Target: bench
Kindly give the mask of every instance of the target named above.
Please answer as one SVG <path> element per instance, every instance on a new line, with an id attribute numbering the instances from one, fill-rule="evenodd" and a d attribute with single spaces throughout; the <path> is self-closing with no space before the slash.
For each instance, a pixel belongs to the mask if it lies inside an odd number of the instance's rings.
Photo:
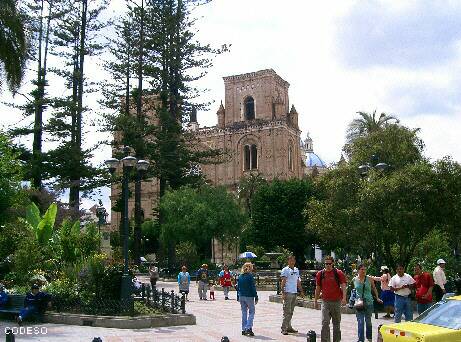
<path id="1" fill-rule="evenodd" d="M 9 314 L 14 314 L 18 315 L 20 311 L 24 306 L 25 295 L 11 294 L 10 293 L 7 304 L 4 307 L 0 308 L 0 313 Z"/>

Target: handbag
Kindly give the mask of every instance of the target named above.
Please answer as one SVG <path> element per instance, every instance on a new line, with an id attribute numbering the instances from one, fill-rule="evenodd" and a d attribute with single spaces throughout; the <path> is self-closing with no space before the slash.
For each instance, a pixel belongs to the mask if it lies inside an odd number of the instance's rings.
<path id="1" fill-rule="evenodd" d="M 362 289 L 362 294 L 361 298 L 356 299 L 354 304 L 354 308 L 358 311 L 361 311 L 365 309 L 365 303 L 363 298 L 364 296 L 364 290 L 367 278 L 366 279 L 366 275 L 365 278 Z"/>

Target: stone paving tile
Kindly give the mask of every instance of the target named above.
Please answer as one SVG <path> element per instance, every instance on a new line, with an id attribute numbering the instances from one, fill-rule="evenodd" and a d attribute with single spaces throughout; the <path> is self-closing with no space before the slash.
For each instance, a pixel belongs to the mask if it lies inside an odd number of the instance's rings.
<path id="1" fill-rule="evenodd" d="M 240 304 L 235 300 L 236 292 L 231 292 L 230 296 L 233 300 L 225 301 L 221 291 L 215 293 L 216 301 L 199 301 L 196 286 L 192 283 L 190 299 L 186 306 L 187 312 L 192 313 L 197 317 L 197 325 L 133 330 L 46 324 L 39 326 L 47 329 L 47 335 L 24 334 L 16 335 L 16 341 L 65 342 L 91 342 L 94 337 L 101 337 L 104 342 L 149 342 L 153 341 L 192 342 L 218 342 L 224 334 L 228 336 L 231 342 L 242 341 L 306 341 L 306 332 L 313 329 L 319 335 L 321 326 L 320 321 L 320 311 L 299 307 L 295 308 L 293 319 L 293 326 L 301 332 L 295 335 L 284 336 L 280 334 L 280 328 L 282 313 L 282 308 L 280 304 L 268 302 L 268 297 L 274 291 L 259 291 L 260 301 L 256 307 L 256 314 L 254 324 L 255 337 L 245 337 L 241 335 L 241 319 Z M 356 320 L 355 315 L 342 315 L 342 342 L 353 342 L 357 340 L 356 333 Z M 1 332 L 0 341 L 4 339 L 4 327 L 18 327 L 13 321 L 2 321 L 0 325 Z M 387 321 L 372 318 L 374 340 L 376 340 L 377 326 Z M 175 289 L 177 284 L 160 282 L 157 288 Z"/>

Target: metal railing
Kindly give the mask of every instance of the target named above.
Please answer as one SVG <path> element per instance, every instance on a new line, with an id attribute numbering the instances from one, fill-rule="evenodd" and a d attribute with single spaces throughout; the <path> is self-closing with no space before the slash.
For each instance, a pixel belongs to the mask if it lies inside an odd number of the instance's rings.
<path id="1" fill-rule="evenodd" d="M 155 288 L 152 290 L 149 284 L 142 284 L 141 291 L 139 296 L 135 297 L 135 300 L 140 300 L 150 307 L 160 310 L 163 312 L 173 313 L 176 314 L 180 313 L 185 314 L 186 312 L 185 304 L 186 302 L 184 294 L 180 295 L 175 294 L 174 290 L 166 291 L 163 287 L 160 291 Z"/>

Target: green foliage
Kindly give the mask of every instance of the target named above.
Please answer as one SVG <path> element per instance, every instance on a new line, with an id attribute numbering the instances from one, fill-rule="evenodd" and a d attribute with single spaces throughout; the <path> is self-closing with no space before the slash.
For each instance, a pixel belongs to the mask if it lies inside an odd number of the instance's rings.
<path id="1" fill-rule="evenodd" d="M 299 180 L 293 179 L 286 181 L 275 180 L 268 184 L 260 186 L 257 192 L 253 195 L 252 206 L 252 223 L 249 229 L 248 235 L 248 243 L 264 247 L 265 250 L 272 251 L 277 246 L 281 246 L 294 252 L 298 261 L 304 260 L 304 253 L 309 244 L 313 244 L 312 234 L 308 234 L 305 230 L 305 219 L 303 211 L 307 202 L 313 195 L 314 191 L 312 181 L 308 179 Z"/>
<path id="2" fill-rule="evenodd" d="M 57 212 L 57 207 L 56 203 L 52 203 L 47 210 L 43 217 L 40 216 L 39 210 L 35 203 L 31 203 L 26 210 L 26 220 L 35 236 L 35 237 L 39 244 L 44 245 L 48 244 L 52 236 Z"/>
<path id="3" fill-rule="evenodd" d="M 454 221 L 452 213 L 458 209 L 461 178 L 458 165 L 446 159 L 433 164 L 424 161 L 422 154 L 423 143 L 417 136 L 415 130 L 393 124 L 356 139 L 348 147 L 350 161 L 341 165 L 319 178 L 316 185 L 317 193 L 316 198 L 308 202 L 306 212 L 310 220 L 306 227 L 309 232 L 316 235 L 322 247 L 332 250 L 342 250 L 346 253 L 359 254 L 363 258 L 375 254 L 378 263 L 384 263 L 393 268 L 397 262 L 408 264 L 425 243 L 423 241 L 436 230 L 449 235 L 453 250 L 458 245 L 459 233 L 459 223 Z M 366 178 L 360 179 L 358 166 L 373 160 L 372 155 L 379 157 L 373 162 L 385 162 L 392 165 L 385 173 L 371 169 Z"/>
<path id="4" fill-rule="evenodd" d="M 198 260 L 198 255 L 196 246 L 191 242 L 189 241 L 184 241 L 179 243 L 176 247 L 176 253 L 177 261 L 178 261 L 180 265 L 196 265 Z"/>
<path id="5" fill-rule="evenodd" d="M 360 138 L 383 129 L 391 125 L 391 120 L 395 123 L 399 123 L 399 120 L 393 116 L 383 113 L 380 114 L 379 118 L 376 117 L 376 110 L 371 114 L 364 112 L 356 112 L 359 114 L 359 118 L 354 119 L 349 125 L 347 131 L 346 138 L 349 144 Z"/>
<path id="6" fill-rule="evenodd" d="M 10 91 L 14 93 L 19 87 L 24 74 L 27 57 L 27 43 L 24 24 L 25 22 L 24 17 L 20 11 L 16 0 L 2 0 L 0 3 L 0 46 L 2 46 L 0 53 L 0 88 L 5 78 Z"/>
<path id="7" fill-rule="evenodd" d="M 357 139 L 351 144 L 345 146 L 345 151 L 351 162 L 349 163 L 357 166 L 373 162 L 373 155 L 377 158 L 376 162 L 384 162 L 391 166 L 392 171 L 398 169 L 406 165 L 415 163 L 423 160 L 422 153 L 424 146 L 423 141 L 417 136 L 418 130 L 410 129 L 401 125 L 391 124 L 380 130 L 375 131 L 363 137 Z"/>
<path id="8" fill-rule="evenodd" d="M 214 187 L 206 185 L 198 189 L 194 189 L 189 187 L 184 187 L 179 190 L 169 192 L 161 199 L 160 206 L 161 212 L 164 218 L 164 222 L 161 227 L 161 238 L 163 242 L 173 241 L 177 242 L 190 241 L 196 245 L 201 256 L 209 256 L 210 250 L 210 240 L 214 237 L 220 240 L 227 241 L 233 241 L 239 234 L 245 221 L 245 216 L 232 194 L 228 192 L 222 187 Z"/>
<path id="9" fill-rule="evenodd" d="M 456 267 L 457 263 L 453 254 L 448 233 L 439 229 L 434 229 L 434 230 L 425 235 L 421 236 L 421 241 L 416 248 L 408 267 L 408 271 L 412 271 L 415 263 L 420 263 L 424 270 L 432 274 L 432 270 L 437 266 L 436 261 L 440 258 L 444 259 L 447 263 L 446 270 L 446 274 L 448 278 L 454 276 L 458 270 Z"/>
<path id="10" fill-rule="evenodd" d="M 11 220 L 13 215 L 12 210 L 24 201 L 23 192 L 20 186 L 20 182 L 23 174 L 23 169 L 18 159 L 18 154 L 14 151 L 12 143 L 7 136 L 0 132 L 0 225 Z"/>

